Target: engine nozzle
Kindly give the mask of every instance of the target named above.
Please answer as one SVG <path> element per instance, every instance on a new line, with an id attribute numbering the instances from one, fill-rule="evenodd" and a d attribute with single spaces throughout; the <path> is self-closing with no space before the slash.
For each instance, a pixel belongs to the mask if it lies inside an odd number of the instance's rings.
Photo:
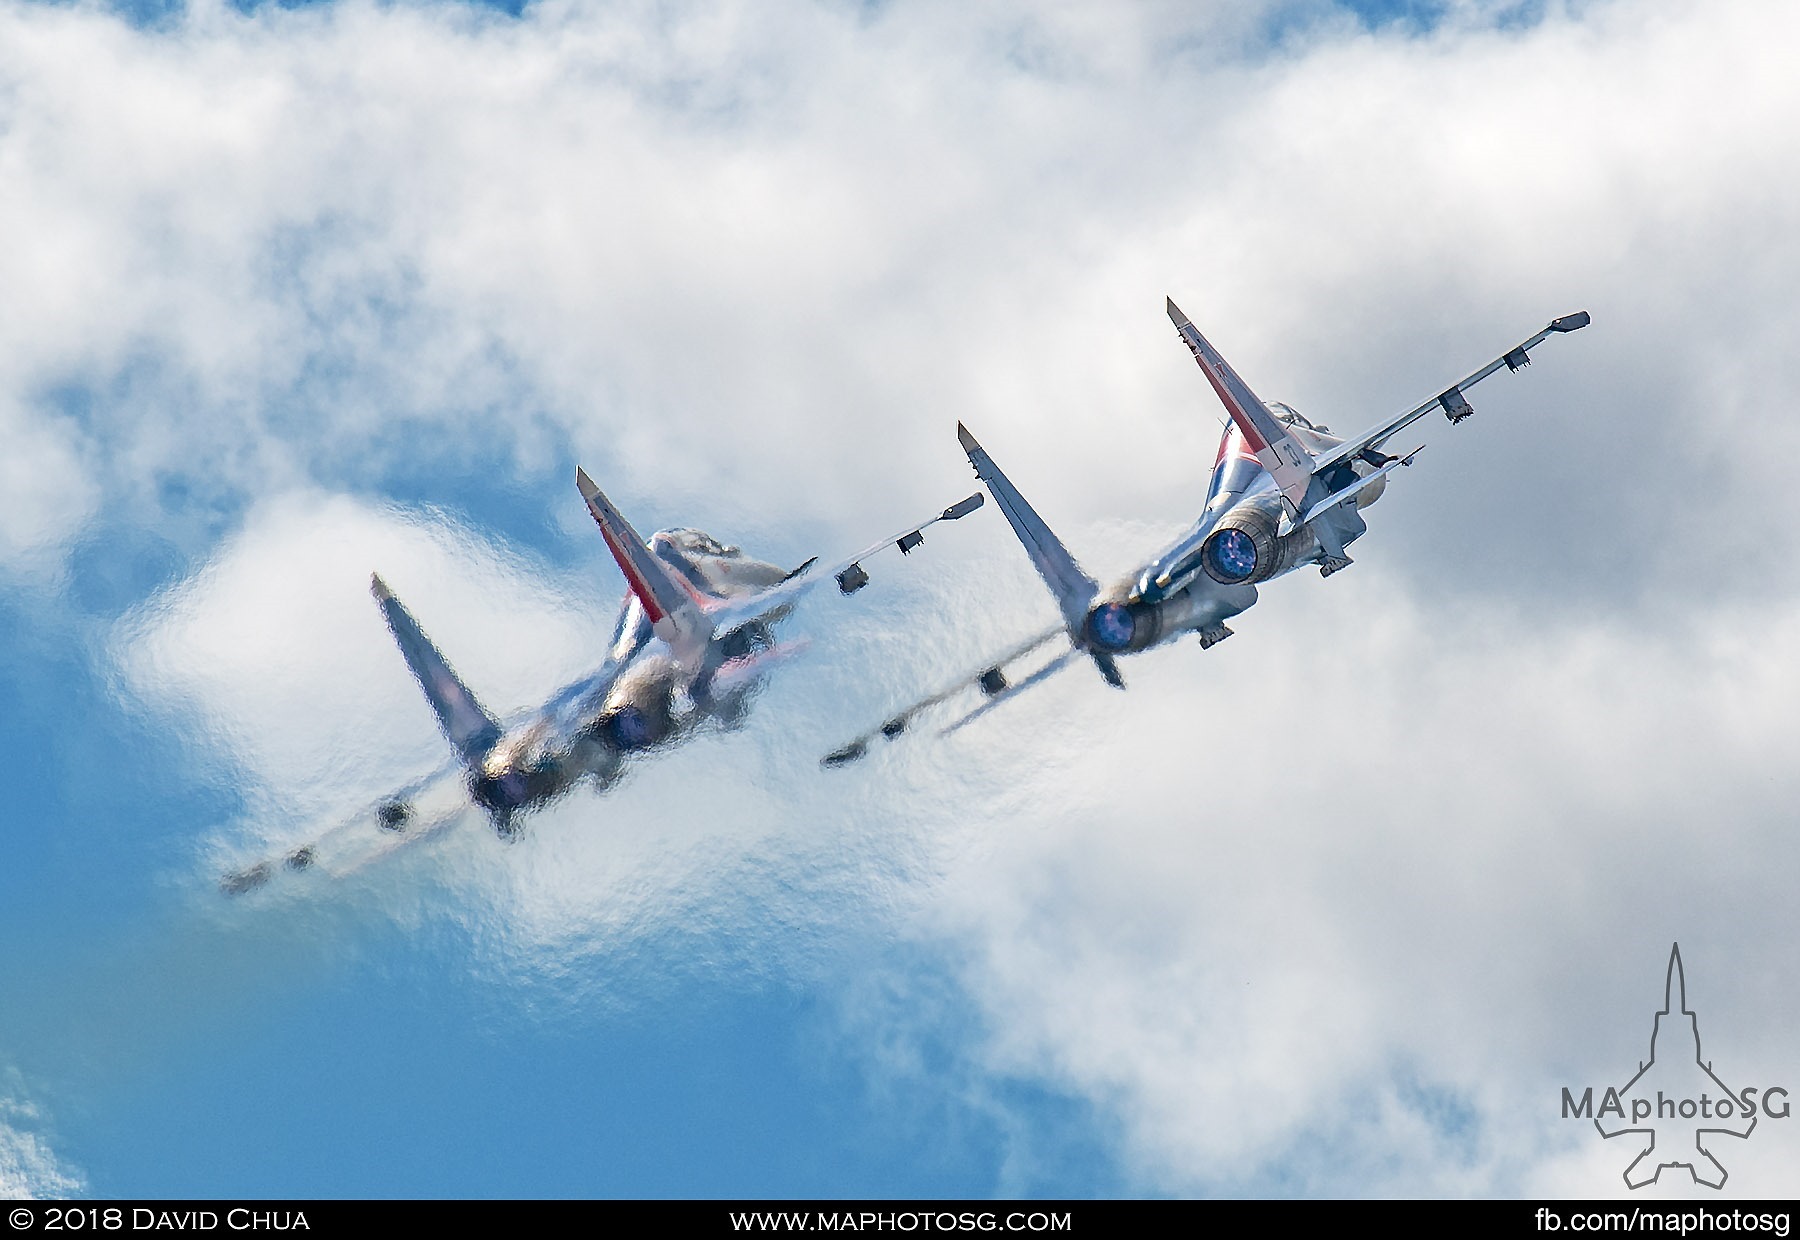
<path id="1" fill-rule="evenodd" d="M 484 774 L 472 780 L 471 791 L 474 800 L 492 813 L 508 813 L 526 806 L 533 798 L 532 782 L 527 772 L 509 768 L 490 774 Z"/>
<path id="2" fill-rule="evenodd" d="M 660 739 L 660 730 L 646 712 L 634 705 L 627 704 L 618 707 L 606 715 L 600 722 L 603 734 L 615 749 L 626 752 L 647 748 Z"/>
<path id="3" fill-rule="evenodd" d="M 1283 510 L 1278 496 L 1262 495 L 1241 502 L 1225 513 L 1200 548 L 1201 569 L 1218 584 L 1230 586 L 1258 583 L 1280 574 L 1317 551 L 1317 540 L 1306 526 L 1284 537 L 1279 534 Z"/>
<path id="4" fill-rule="evenodd" d="M 1123 652 L 1131 647 L 1137 630 L 1137 618 L 1130 606 L 1117 602 L 1107 602 L 1094 607 L 1088 614 L 1084 626 L 1089 643 L 1102 650 L 1113 653 Z"/>
<path id="5" fill-rule="evenodd" d="M 1255 576 L 1260 558 L 1255 538 L 1241 528 L 1228 528 L 1216 531 L 1203 545 L 1202 564 L 1208 575 L 1223 584 L 1236 584 L 1248 581 Z"/>

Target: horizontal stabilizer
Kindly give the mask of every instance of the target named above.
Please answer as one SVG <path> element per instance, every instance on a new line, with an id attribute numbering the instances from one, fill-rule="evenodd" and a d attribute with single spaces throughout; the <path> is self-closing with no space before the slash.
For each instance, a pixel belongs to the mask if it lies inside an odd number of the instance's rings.
<path id="1" fill-rule="evenodd" d="M 393 595 L 379 575 L 371 575 L 371 589 L 406 662 L 430 702 L 444 734 L 468 766 L 476 767 L 498 741 L 503 731 L 472 694 L 401 602 Z"/>
<path id="2" fill-rule="evenodd" d="M 1125 689 L 1125 683 L 1113 654 L 1100 651 L 1090 651 L 1090 655 L 1097 669 L 1109 685 L 1120 690 Z"/>
<path id="3" fill-rule="evenodd" d="M 810 642 L 804 637 L 725 660 L 713 673 L 707 685 L 708 692 L 715 698 L 722 698 L 757 683 L 772 668 L 810 649 Z"/>

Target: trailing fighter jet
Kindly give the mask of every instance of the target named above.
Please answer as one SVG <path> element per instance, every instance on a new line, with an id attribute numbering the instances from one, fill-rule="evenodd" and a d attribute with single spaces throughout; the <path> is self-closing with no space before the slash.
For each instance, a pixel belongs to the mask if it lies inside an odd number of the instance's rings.
<path id="1" fill-rule="evenodd" d="M 1085 656 L 1112 687 L 1125 687 L 1117 658 L 1194 632 L 1205 649 L 1232 635 L 1225 621 L 1255 603 L 1258 584 L 1311 563 L 1327 578 L 1351 564 L 1346 548 L 1367 530 L 1360 511 L 1379 499 L 1393 470 L 1412 464 L 1421 447 L 1395 457 L 1383 450 L 1397 434 L 1437 409 L 1454 425 L 1474 413 L 1464 392 L 1502 367 L 1514 372 L 1529 364 L 1529 351 L 1552 335 L 1579 330 L 1591 321 L 1585 310 L 1554 320 L 1540 332 L 1419 405 L 1349 439 L 1340 439 L 1285 405 L 1260 399 L 1170 299 L 1166 311 L 1228 413 L 1202 514 L 1186 533 L 1120 582 L 1103 588 L 1081 566 L 969 431 L 959 423 L 958 437 L 978 477 L 986 484 L 1058 604 L 1063 623 L 1028 640 L 977 672 L 910 706 L 821 759 L 829 767 L 858 760 L 877 736 L 895 739 L 921 713 L 976 687 L 988 699 L 944 730 L 953 732 L 1005 699 Z M 1009 668 L 1063 635 L 1068 648 L 1014 684 Z"/>
<path id="2" fill-rule="evenodd" d="M 222 890 L 235 896 L 262 886 L 281 869 L 347 872 L 404 843 L 426 838 L 477 806 L 503 839 L 517 835 L 521 813 L 559 797 L 584 780 L 603 791 L 622 777 L 631 756 L 671 745 L 708 721 L 735 726 L 770 666 L 796 647 L 778 644 L 772 628 L 827 574 L 812 572 L 816 558 L 790 571 L 745 555 L 692 528 L 663 530 L 645 541 L 583 471 L 577 470 L 577 486 L 628 584 L 605 660 L 598 670 L 562 688 L 542 707 L 507 726 L 486 710 L 379 574 L 371 577 L 371 590 L 406 663 L 420 685 L 455 756 L 445 767 L 397 792 L 303 847 L 223 876 Z M 891 539 L 874 544 L 829 574 L 847 596 L 870 580 L 861 562 L 893 543 L 905 554 L 917 547 L 930 524 L 959 519 L 983 506 L 980 491 Z M 461 788 L 443 796 L 448 776 L 460 770 Z"/>

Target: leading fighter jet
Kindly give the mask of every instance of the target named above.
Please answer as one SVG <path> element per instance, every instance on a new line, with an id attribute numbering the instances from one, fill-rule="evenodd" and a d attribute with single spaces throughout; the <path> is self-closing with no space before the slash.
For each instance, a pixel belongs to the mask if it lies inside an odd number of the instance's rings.
<path id="1" fill-rule="evenodd" d="M 778 644 L 772 629 L 827 573 L 812 572 L 816 558 L 791 571 L 760 561 L 693 529 L 663 529 L 646 542 L 584 472 L 577 470 L 577 486 L 628 584 L 604 663 L 594 672 L 562 688 L 542 707 L 507 726 L 485 709 L 380 575 L 371 576 L 371 590 L 404 659 L 424 693 L 455 756 L 446 766 L 381 801 L 305 846 L 225 875 L 220 887 L 233 896 L 262 886 L 281 870 L 348 872 L 403 844 L 428 837 L 459 819 L 472 806 L 479 808 L 502 839 L 518 833 L 520 814 L 560 797 L 583 780 L 604 791 L 622 777 L 632 756 L 668 746 L 710 720 L 735 727 L 772 663 L 798 647 Z M 938 521 L 955 521 L 983 505 L 979 491 L 890 540 L 876 543 L 829 573 L 843 594 L 855 593 L 870 580 L 861 562 L 892 544 L 908 554 L 923 541 L 923 530 Z M 460 769 L 461 788 L 443 796 L 446 777 Z"/>
<path id="2" fill-rule="evenodd" d="M 1205 649 L 1233 634 L 1224 622 L 1256 602 L 1258 584 L 1312 563 L 1326 578 L 1352 564 L 1346 548 L 1367 530 L 1360 511 L 1379 499 L 1393 470 L 1412 464 L 1421 447 L 1393 456 L 1383 450 L 1396 435 L 1437 409 L 1456 425 L 1474 412 L 1464 392 L 1502 367 L 1514 372 L 1530 364 L 1529 351 L 1552 335 L 1577 331 L 1591 321 L 1586 311 L 1557 318 L 1542 330 L 1421 404 L 1349 439 L 1340 439 L 1284 404 L 1263 402 L 1170 299 L 1166 312 L 1228 414 L 1202 513 L 1191 528 L 1142 567 L 1104 588 L 1082 567 L 970 432 L 959 422 L 958 437 L 975 472 L 994 497 L 1058 605 L 1063 623 L 1019 645 L 977 672 L 914 704 L 821 759 L 826 766 L 841 765 L 863 757 L 874 738 L 901 736 L 916 715 L 976 687 L 988 699 L 944 730 L 954 731 L 1009 697 L 1085 656 L 1112 687 L 1125 687 L 1116 657 L 1164 643 L 1191 632 Z M 1015 684 L 1008 669 L 1060 636 L 1067 636 L 1067 649 Z"/>

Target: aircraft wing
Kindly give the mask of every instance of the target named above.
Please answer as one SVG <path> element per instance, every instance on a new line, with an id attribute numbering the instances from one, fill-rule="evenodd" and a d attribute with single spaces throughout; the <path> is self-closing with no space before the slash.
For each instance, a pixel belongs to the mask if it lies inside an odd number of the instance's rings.
<path id="1" fill-rule="evenodd" d="M 975 711 L 952 725 L 950 730 L 961 726 L 993 705 L 1058 670 L 1077 654 L 1072 648 L 1015 686 L 1006 679 L 1006 669 L 1067 632 L 1060 624 L 1037 635 L 983 666 L 979 671 L 961 676 L 945 687 L 895 713 L 876 726 L 823 757 L 820 764 L 827 766 L 845 765 L 866 755 L 868 745 L 878 737 L 893 740 L 906 732 L 916 717 L 972 689 L 978 689 L 990 699 Z"/>
<path id="2" fill-rule="evenodd" d="M 1588 325 L 1591 317 L 1585 310 L 1555 319 L 1536 334 L 1423 403 L 1335 447 L 1314 461 L 1313 472 L 1320 473 L 1343 461 L 1351 460 L 1366 450 L 1378 450 L 1397 433 L 1434 411 L 1441 409 L 1453 424 L 1474 413 L 1464 394 L 1466 390 L 1504 366 L 1513 372 L 1530 364 L 1529 351 L 1552 335 L 1572 332 Z"/>
<path id="3" fill-rule="evenodd" d="M 923 531 L 938 522 L 958 520 L 982 507 L 985 497 L 978 492 L 890 538 L 874 543 L 854 556 L 827 570 L 815 571 L 816 561 L 809 561 L 785 580 L 756 593 L 707 603 L 706 611 L 716 633 L 723 633 L 755 620 L 766 619 L 784 612 L 824 580 L 835 579 L 841 593 L 847 595 L 861 589 L 870 579 L 861 562 L 893 545 L 906 555 L 923 543 Z"/>
<path id="4" fill-rule="evenodd" d="M 1025 679 L 1009 684 L 991 695 L 982 703 L 943 729 L 943 734 L 947 735 L 961 729 L 1007 700 L 1048 679 L 1075 660 L 1082 652 L 1072 648 L 1062 653 L 1030 674 Z"/>
<path id="5" fill-rule="evenodd" d="M 241 896 L 263 887 L 280 875 L 314 871 L 342 879 L 398 849 L 440 834 L 474 810 L 460 779 L 463 765 L 459 755 L 402 788 L 394 790 L 300 844 L 220 875 L 219 888 L 226 896 Z"/>

